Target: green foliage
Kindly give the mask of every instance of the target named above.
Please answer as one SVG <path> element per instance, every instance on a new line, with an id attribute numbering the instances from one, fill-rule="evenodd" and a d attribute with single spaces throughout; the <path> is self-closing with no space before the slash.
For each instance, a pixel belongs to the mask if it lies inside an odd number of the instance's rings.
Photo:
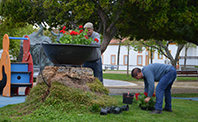
<path id="1" fill-rule="evenodd" d="M 198 93 L 184 93 L 186 94 L 182 93 L 177 93 L 179 94 L 173 94 L 170 96 L 175 97 L 184 97 L 188 98 L 193 97 L 198 97 Z"/>
<path id="2" fill-rule="evenodd" d="M 34 32 L 36 30 L 34 30 L 32 25 L 27 25 L 23 27 L 16 28 L 12 28 L 6 29 L 5 30 L 4 25 L 0 25 L 0 32 L 1 30 L 0 37 L 0 49 L 2 49 L 2 45 L 3 37 L 5 34 L 8 34 L 9 37 L 23 37 L 24 35 L 28 35 Z M 19 53 L 20 47 L 20 41 L 22 40 L 10 40 L 10 46 L 9 50 L 10 55 L 12 55 L 14 59 L 17 59 Z"/>
<path id="3" fill-rule="evenodd" d="M 97 80 L 96 78 L 95 82 L 91 83 L 87 83 L 87 84 L 89 87 L 91 91 L 102 93 L 108 95 L 109 94 L 109 90 L 105 87 L 103 85 L 98 78 Z"/>
<path id="4" fill-rule="evenodd" d="M 73 31 L 71 31 L 77 33 L 75 35 L 71 35 L 71 33 L 65 32 L 64 34 L 60 39 L 60 43 L 65 44 L 79 44 L 90 45 L 93 40 L 92 38 L 88 38 L 88 36 L 86 40 L 87 33 L 87 29 L 84 31 L 80 32 L 79 30 L 76 29 Z"/>
<path id="5" fill-rule="evenodd" d="M 18 114 L 21 113 L 20 109 L 22 104 L 9 105 L 2 108 L 0 108 L 0 121 L 3 122 L 3 121 L 8 122 L 17 122 L 21 121 L 26 122 L 44 122 L 48 121 L 53 122 L 76 122 L 83 121 L 87 122 L 91 121 L 100 122 L 106 121 L 104 122 L 111 122 L 134 121 L 139 122 L 137 121 L 148 122 L 161 122 L 168 121 L 173 122 L 171 121 L 177 122 L 181 121 L 190 122 L 196 122 L 198 118 L 196 113 L 198 110 L 198 102 L 196 101 L 185 100 L 177 99 L 172 99 L 172 106 L 173 112 L 167 112 L 163 111 L 163 114 L 159 115 L 152 115 L 148 112 L 150 111 L 144 111 L 140 108 L 138 103 L 129 104 L 129 111 L 125 111 L 120 114 L 117 115 L 113 114 L 109 114 L 105 116 L 101 116 L 99 112 L 95 113 L 93 113 L 86 111 L 81 111 L 76 109 L 72 109 L 68 112 L 62 111 L 63 107 L 55 108 L 55 107 L 51 105 L 47 106 L 40 106 L 36 109 L 24 114 Z M 119 103 L 118 106 L 122 106 L 123 105 L 122 101 L 122 97 L 121 95 L 117 95 L 115 96 L 111 96 Z"/>
<path id="6" fill-rule="evenodd" d="M 127 74 L 117 74 L 107 73 L 103 73 L 103 78 L 106 79 L 111 79 L 116 80 L 127 81 L 131 82 L 129 81 L 137 81 L 137 80 L 131 77 L 132 76 L 127 77 L 126 78 Z M 177 81 L 197 81 L 197 77 L 177 77 Z M 138 81 L 143 81 L 144 80 L 140 80 Z"/>
<path id="7" fill-rule="evenodd" d="M 127 77 L 127 74 L 115 74 L 107 73 L 103 73 L 103 78 L 106 79 L 112 79 L 116 80 L 129 81 L 137 81 L 137 79 L 130 77 L 132 76 Z M 143 81 L 142 79 L 141 81 Z"/>
<path id="8" fill-rule="evenodd" d="M 29 95 L 27 96 L 26 101 L 24 104 L 24 105 L 28 106 L 32 109 L 34 110 L 35 109 L 39 106 L 51 106 L 55 109 L 57 110 L 58 109 L 62 111 L 68 112 L 72 109 L 78 110 L 81 111 L 87 111 L 88 109 L 94 112 L 95 110 L 99 111 L 100 106 L 101 107 L 115 105 L 117 104 L 115 100 L 111 97 L 101 92 L 101 95 L 99 96 L 94 93 L 95 92 L 88 91 L 84 91 L 79 89 L 67 87 L 62 84 L 55 82 L 53 82 L 51 87 L 50 89 L 44 84 L 38 84 L 34 87 L 32 89 Z M 105 93 L 106 88 L 101 88 L 105 91 L 102 91 Z M 37 105 L 34 104 L 37 103 Z"/>
<path id="9" fill-rule="evenodd" d="M 146 97 L 147 99 L 147 96 L 143 93 L 139 93 L 138 99 L 138 103 L 141 104 L 142 107 L 147 107 L 149 104 L 145 102 L 144 101 Z"/>
<path id="10" fill-rule="evenodd" d="M 96 112 L 100 111 L 100 108 L 98 104 L 95 104 L 89 108 L 91 112 L 95 113 Z"/>
<path id="11" fill-rule="evenodd" d="M 198 2 L 195 0 L 184 0 L 176 1 L 172 0 L 166 1 L 161 0 L 155 1 L 145 0 L 147 1 L 137 0 L 132 0 L 132 2 L 135 2 L 136 7 L 132 8 L 131 11 L 135 11 L 135 13 L 138 17 L 134 16 L 134 13 L 132 12 L 128 15 L 131 21 L 128 22 L 130 27 L 123 32 L 128 32 L 130 31 L 132 39 L 134 37 L 136 37 L 139 41 L 139 39 L 143 39 L 148 40 L 146 39 L 169 40 L 176 40 L 179 44 L 179 42 L 184 40 L 186 41 L 193 42 L 197 45 L 197 34 L 196 36 L 197 29 L 197 25 L 198 19 L 194 17 L 197 16 L 197 12 Z"/>
<path id="12" fill-rule="evenodd" d="M 0 6 L 0 16 L 2 16 L 9 26 L 14 27 L 14 25 L 18 26 L 22 26 L 27 22 L 31 24 L 37 23 L 38 24 L 45 21 L 49 24 L 50 28 L 55 27 L 61 27 L 63 24 L 70 28 L 77 24 L 82 24 L 88 21 L 92 22 L 99 33 L 103 33 L 104 41 L 101 47 L 103 53 L 112 38 L 117 34 L 121 35 L 123 37 L 128 37 L 147 40 L 150 39 L 156 39 L 160 41 L 165 40 L 173 40 L 179 42 L 184 40 L 198 44 L 197 38 L 198 26 L 197 9 L 198 11 L 198 2 L 195 0 L 180 0 L 178 1 L 170 0 L 119 0 L 121 1 L 111 0 L 102 1 L 96 0 L 91 1 L 81 0 L 69 0 L 65 1 L 47 0 L 35 0 L 31 1 L 27 0 L 2 0 Z M 72 26 L 69 24 L 73 23 Z"/>

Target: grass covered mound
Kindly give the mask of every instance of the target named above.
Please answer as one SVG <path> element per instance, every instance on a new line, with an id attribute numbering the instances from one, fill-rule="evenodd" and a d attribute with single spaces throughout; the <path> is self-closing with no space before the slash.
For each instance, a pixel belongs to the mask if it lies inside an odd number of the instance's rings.
<path id="1" fill-rule="evenodd" d="M 95 81 L 91 83 L 87 83 L 88 86 L 90 90 L 89 91 L 85 91 L 80 89 L 69 87 L 57 82 L 52 82 L 50 89 L 45 83 L 42 83 L 36 85 L 36 86 L 32 88 L 24 103 L 20 105 L 20 110 L 23 114 L 30 113 L 31 113 L 38 108 L 42 106 L 53 106 L 55 110 L 70 111 L 72 108 L 73 110 L 86 111 L 96 112 L 100 111 L 101 107 L 109 106 L 113 106 L 117 105 L 117 101 L 115 99 L 108 95 L 109 91 L 108 89 L 103 86 L 101 82 L 97 79 Z"/>

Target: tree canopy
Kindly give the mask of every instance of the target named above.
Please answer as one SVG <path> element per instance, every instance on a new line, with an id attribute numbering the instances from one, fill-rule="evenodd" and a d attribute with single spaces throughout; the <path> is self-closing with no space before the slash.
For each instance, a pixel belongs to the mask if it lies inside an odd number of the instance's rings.
<path id="1" fill-rule="evenodd" d="M 143 39 L 168 40 L 176 41 L 180 43 L 182 42 L 180 41 L 186 41 L 191 42 L 197 45 L 198 45 L 198 37 L 196 33 L 197 33 L 198 29 L 198 1 L 194 0 L 165 0 L 167 1 L 161 0 L 149 0 L 145 1 L 141 0 L 134 0 L 137 7 L 127 8 L 131 10 L 130 11 L 134 11 L 138 13 L 135 17 L 132 12 L 128 14 L 128 22 L 127 22 L 130 27 L 122 31 L 128 36 L 127 34 L 129 34 L 132 38 L 136 36 L 136 39 Z"/>
<path id="2" fill-rule="evenodd" d="M 101 46 L 101 51 L 104 52 L 112 38 L 118 34 L 124 37 L 130 36 L 131 38 L 136 37 L 136 39 L 152 39 L 161 40 L 186 41 L 191 42 L 198 45 L 198 38 L 196 34 L 198 30 L 198 1 L 194 0 L 127 0 L 62 0 L 36 0 L 32 1 L 28 0 L 1 0 L 0 9 L 0 14 L 9 24 L 10 20 L 16 24 L 18 23 L 22 25 L 27 22 L 31 24 L 45 22 L 51 27 L 60 27 L 64 25 L 68 27 L 68 28 L 83 24 L 89 21 L 93 23 L 95 30 L 103 35 L 103 40 Z"/>

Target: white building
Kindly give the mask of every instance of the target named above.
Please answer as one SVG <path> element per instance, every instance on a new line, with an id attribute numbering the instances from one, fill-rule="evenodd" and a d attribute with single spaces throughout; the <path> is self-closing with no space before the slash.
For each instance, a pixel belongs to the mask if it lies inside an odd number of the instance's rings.
<path id="1" fill-rule="evenodd" d="M 141 68 L 149 64 L 150 64 L 151 61 L 149 57 L 151 57 L 150 55 L 150 51 L 147 51 L 149 50 L 143 48 L 141 52 L 139 51 L 134 51 L 134 48 L 131 48 L 129 52 L 129 70 L 131 70 L 135 67 L 139 67 Z M 118 48 L 119 47 L 118 42 L 114 38 L 110 43 L 105 51 L 102 55 L 103 70 L 104 69 L 108 68 L 110 69 L 114 69 L 116 68 L 111 66 L 117 66 Z M 194 68 L 194 66 L 198 66 L 198 47 L 194 48 L 189 48 L 187 54 L 187 64 L 186 62 L 187 67 L 190 67 Z M 121 46 L 120 50 L 119 63 L 119 70 L 127 70 L 127 62 L 128 50 L 126 46 Z M 153 57 L 153 63 L 164 63 L 168 61 L 170 64 L 170 61 L 164 56 L 157 53 L 159 52 L 155 51 Z M 183 67 L 184 63 L 184 56 L 185 54 L 184 47 L 180 53 L 179 67 L 180 69 Z M 173 57 L 175 57 L 177 49 L 176 43 L 175 45 L 174 43 L 169 45 L 169 50 L 171 53 Z"/>

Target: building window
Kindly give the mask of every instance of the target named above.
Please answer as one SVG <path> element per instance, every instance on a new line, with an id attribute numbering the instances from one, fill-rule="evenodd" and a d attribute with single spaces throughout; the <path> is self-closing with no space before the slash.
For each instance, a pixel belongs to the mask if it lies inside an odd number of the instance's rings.
<path id="1" fill-rule="evenodd" d="M 158 52 L 158 59 L 163 59 L 163 55 Z"/>
<path id="2" fill-rule="evenodd" d="M 139 47 L 138 48 L 138 53 L 142 53 L 142 46 L 141 46 Z"/>
<path id="3" fill-rule="evenodd" d="M 111 65 L 115 65 L 116 63 L 116 55 L 111 55 Z"/>
<path id="4" fill-rule="evenodd" d="M 127 61 L 128 55 L 124 55 L 124 65 L 127 65 Z"/>
<path id="5" fill-rule="evenodd" d="M 137 55 L 137 65 L 142 66 L 143 60 L 143 59 L 142 55 Z"/>

